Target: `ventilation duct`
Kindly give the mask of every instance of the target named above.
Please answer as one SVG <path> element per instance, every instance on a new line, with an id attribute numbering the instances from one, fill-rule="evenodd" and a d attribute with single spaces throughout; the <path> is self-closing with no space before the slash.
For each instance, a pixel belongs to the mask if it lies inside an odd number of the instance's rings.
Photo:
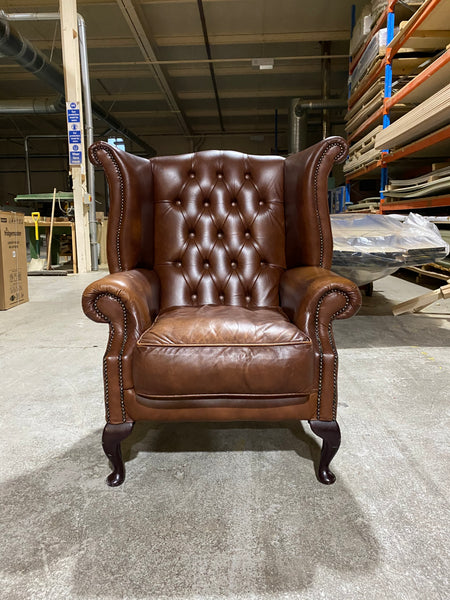
<path id="1" fill-rule="evenodd" d="M 62 70 L 49 62 L 44 54 L 33 46 L 8 22 L 7 15 L 0 13 L 0 53 L 12 59 L 24 68 L 49 85 L 63 96 L 65 95 L 64 76 Z M 96 103 L 92 103 L 92 109 L 94 114 L 105 122 L 113 129 L 137 144 L 147 152 L 149 156 L 155 156 L 156 152 L 154 148 L 149 145 L 143 140 L 137 136 L 111 115 Z"/>
<path id="2" fill-rule="evenodd" d="M 288 152 L 291 154 L 306 148 L 307 144 L 306 136 L 307 132 L 307 120 L 309 111 L 316 110 L 346 108 L 348 102 L 341 100 L 331 99 L 319 101 L 313 100 L 307 101 L 303 101 L 299 98 L 295 98 L 290 101 L 289 118 Z"/>
<path id="3" fill-rule="evenodd" d="M 15 100 L 0 100 L 0 114 L 28 115 L 33 114 L 48 114 L 61 113 L 65 111 L 65 103 L 63 97 L 59 96 L 58 98 L 52 99 L 47 98 L 45 99 Z"/>

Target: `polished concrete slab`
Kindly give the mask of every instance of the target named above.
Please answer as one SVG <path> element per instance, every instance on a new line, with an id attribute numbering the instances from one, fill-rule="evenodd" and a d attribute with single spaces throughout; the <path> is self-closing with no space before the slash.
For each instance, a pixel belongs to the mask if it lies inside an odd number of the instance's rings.
<path id="1" fill-rule="evenodd" d="M 101 362 L 108 328 L 88 321 L 80 309 L 80 294 L 86 285 L 104 273 L 60 277 L 30 277 L 30 303 L 0 314 L 0 340 L 2 425 L 0 479 L 0 546 L 1 598 L 7 600 L 69 599 L 234 600 L 352 599 L 438 600 L 449 597 L 448 407 L 450 382 L 450 300 L 437 303 L 421 314 L 392 317 L 391 306 L 427 290 L 390 276 L 375 283 L 374 297 L 364 299 L 363 309 L 353 320 L 336 322 L 336 339 L 340 354 L 340 424 L 344 441 L 333 465 L 338 479 L 334 487 L 320 485 L 313 474 L 320 446 L 306 424 L 139 424 L 124 445 L 128 479 L 120 489 L 109 489 L 103 481 L 108 471 L 100 442 L 103 419 Z"/>

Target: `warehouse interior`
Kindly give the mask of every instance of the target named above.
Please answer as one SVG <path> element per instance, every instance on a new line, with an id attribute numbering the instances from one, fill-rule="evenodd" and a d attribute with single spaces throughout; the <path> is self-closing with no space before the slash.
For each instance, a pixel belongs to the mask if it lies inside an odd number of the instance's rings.
<path id="1" fill-rule="evenodd" d="M 339 598 L 444 599 L 448 592 L 448 397 L 450 382 L 450 116 L 450 0 L 317 0 L 313 3 L 285 0 L 4 0 L 0 12 L 0 237 L 0 342 L 3 418 L 0 515 L 2 595 L 5 599 L 308 600 Z M 320 484 L 321 442 L 304 421 L 137 422 L 130 436 L 121 442 L 127 481 L 118 487 L 107 487 L 108 461 L 102 450 L 105 347 L 111 346 L 107 325 L 91 322 L 82 310 L 83 291 L 114 271 L 107 238 L 114 192 L 102 168 L 89 162 L 88 146 L 103 141 L 142 159 L 215 151 L 287 158 L 333 136 L 342 136 L 349 146 L 346 162 L 332 166 L 326 183 L 334 242 L 332 270 L 361 289 L 362 306 L 352 319 L 332 322 L 338 357 L 338 417 L 343 442 L 332 463 L 337 482 L 329 486 Z M 12 237 L 24 258 L 9 260 L 2 240 Z M 70 126 L 75 124 L 81 140 L 70 137 Z"/>

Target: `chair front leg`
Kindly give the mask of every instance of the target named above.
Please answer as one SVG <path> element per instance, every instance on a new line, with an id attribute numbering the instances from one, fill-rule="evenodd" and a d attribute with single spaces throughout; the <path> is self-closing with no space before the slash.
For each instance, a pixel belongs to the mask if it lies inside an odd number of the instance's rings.
<path id="1" fill-rule="evenodd" d="M 312 431 L 323 440 L 318 473 L 318 478 L 320 482 L 326 485 L 334 484 L 336 478 L 333 472 L 329 469 L 329 465 L 339 449 L 341 441 L 341 435 L 339 426 L 336 421 L 326 421 L 313 420 L 309 421 Z"/>
<path id="2" fill-rule="evenodd" d="M 122 484 L 125 478 L 125 469 L 122 456 L 120 442 L 131 434 L 135 422 L 125 422 L 118 424 L 106 424 L 103 431 L 102 442 L 103 450 L 113 466 L 113 470 L 107 478 L 106 481 L 110 487 L 116 487 Z"/>

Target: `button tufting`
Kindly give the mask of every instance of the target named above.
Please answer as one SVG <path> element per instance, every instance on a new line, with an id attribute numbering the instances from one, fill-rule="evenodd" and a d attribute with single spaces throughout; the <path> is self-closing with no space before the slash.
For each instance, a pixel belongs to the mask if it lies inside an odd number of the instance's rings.
<path id="1" fill-rule="evenodd" d="M 205 200 L 203 204 L 204 204 L 205 207 L 208 207 L 210 204 L 211 203 L 207 200 Z"/>
<path id="2" fill-rule="evenodd" d="M 237 262 L 236 261 L 232 261 L 231 264 L 231 266 L 234 270 L 237 266 Z"/>
<path id="3" fill-rule="evenodd" d="M 236 206 L 237 204 L 236 200 L 232 200 L 234 201 L 231 201 L 231 206 Z"/>
<path id="4" fill-rule="evenodd" d="M 180 204 L 181 206 L 181 200 L 177 199 L 176 201 L 175 199 L 175 204 L 179 206 Z"/>
<path id="5" fill-rule="evenodd" d="M 247 239 L 251 237 L 251 235 L 249 231 L 246 231 L 244 235 Z"/>
<path id="6" fill-rule="evenodd" d="M 219 172 L 218 174 L 217 172 L 217 177 L 218 179 L 222 179 L 223 178 L 223 174 Z"/>
<path id="7" fill-rule="evenodd" d="M 248 179 L 246 180 L 250 179 L 250 173 L 245 173 L 244 177 L 246 178 L 244 179 Z"/>
<path id="8" fill-rule="evenodd" d="M 246 302 L 250 302 L 251 298 L 248 294 L 245 298 Z"/>
<path id="9" fill-rule="evenodd" d="M 194 231 L 190 231 L 189 233 L 189 237 L 191 238 L 195 237 L 195 233 Z"/>
<path id="10" fill-rule="evenodd" d="M 181 261 L 175 261 L 175 266 L 179 267 L 183 266 L 182 265 Z"/>
<path id="11" fill-rule="evenodd" d="M 265 260 L 261 260 L 260 263 L 261 266 L 265 266 L 267 264 Z"/>
<path id="12" fill-rule="evenodd" d="M 195 174 L 194 172 L 190 172 L 189 175 L 189 176 L 191 179 L 195 178 Z"/>
<path id="13" fill-rule="evenodd" d="M 193 300 L 197 300 L 197 296 L 195 293 L 191 295 L 191 299 Z"/>
<path id="14" fill-rule="evenodd" d="M 225 236 L 224 235 L 222 231 L 218 231 L 217 236 L 220 240 L 221 239 Z"/>
<path id="15" fill-rule="evenodd" d="M 264 205 L 266 203 L 262 200 L 260 200 L 259 203 L 260 206 Z"/>
<path id="16" fill-rule="evenodd" d="M 203 267 L 204 265 L 204 268 L 208 269 L 210 266 L 209 262 L 204 262 Z"/>
<path id="17" fill-rule="evenodd" d="M 222 301 L 224 301 L 224 295 L 222 294 L 219 295 L 219 300 Z"/>

